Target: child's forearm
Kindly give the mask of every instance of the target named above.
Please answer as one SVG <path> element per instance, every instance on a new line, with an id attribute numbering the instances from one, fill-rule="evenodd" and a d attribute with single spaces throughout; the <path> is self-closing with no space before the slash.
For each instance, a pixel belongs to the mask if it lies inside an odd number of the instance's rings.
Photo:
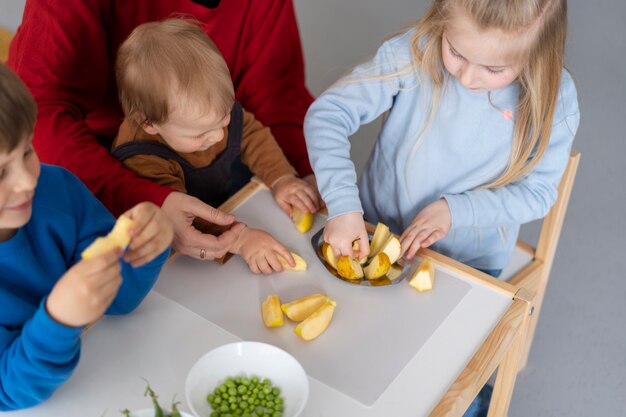
<path id="1" fill-rule="evenodd" d="M 4 411 L 20 409 L 36 405 L 50 397 L 54 391 L 68 379 L 78 362 L 80 347 L 80 336 L 82 329 L 63 326 L 52 319 L 45 310 L 45 298 L 32 318 L 20 331 L 11 331 L 4 327 L 0 327 L 0 345 L 4 347 L 0 354 L 0 410 Z"/>

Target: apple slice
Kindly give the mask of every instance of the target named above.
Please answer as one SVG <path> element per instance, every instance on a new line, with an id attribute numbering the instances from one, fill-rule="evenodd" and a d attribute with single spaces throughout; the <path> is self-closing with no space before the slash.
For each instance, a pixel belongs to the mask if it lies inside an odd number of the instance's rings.
<path id="1" fill-rule="evenodd" d="M 363 277 L 363 270 L 360 263 L 347 256 L 341 256 L 337 263 L 337 271 L 340 276 L 347 279 L 359 279 Z"/>
<path id="2" fill-rule="evenodd" d="M 270 294 L 262 304 L 262 318 L 264 323 L 266 327 L 281 327 L 284 323 L 283 312 L 281 309 L 281 305 L 279 297 L 275 294 Z"/>
<path id="3" fill-rule="evenodd" d="M 324 242 L 322 246 L 322 254 L 327 263 L 333 267 L 335 269 L 337 269 L 337 264 L 338 260 L 330 244 Z"/>
<path id="4" fill-rule="evenodd" d="M 299 322 L 305 319 L 317 310 L 323 305 L 327 303 L 330 299 L 327 295 L 318 293 L 306 296 L 285 304 L 281 304 L 281 309 L 290 320 Z"/>
<path id="5" fill-rule="evenodd" d="M 295 262 L 295 266 L 293 267 L 288 264 L 286 260 L 282 256 L 278 255 L 278 259 L 281 264 L 285 270 L 298 271 L 307 271 L 307 264 L 305 260 L 300 256 L 294 252 L 290 252 Z"/>
<path id="6" fill-rule="evenodd" d="M 368 266 L 364 267 L 364 274 L 367 279 L 371 280 L 379 278 L 386 274 L 390 270 L 391 264 L 388 255 L 384 252 L 380 252 L 372 259 Z"/>
<path id="7" fill-rule="evenodd" d="M 382 223 L 379 222 L 376 227 L 375 231 L 370 244 L 370 257 L 374 256 L 381 250 L 391 234 L 388 227 Z"/>
<path id="8" fill-rule="evenodd" d="M 402 271 L 402 267 L 396 264 L 392 264 L 389 270 L 386 275 L 389 280 L 393 281 L 399 277 L 401 275 Z"/>
<path id="9" fill-rule="evenodd" d="M 386 253 L 389 258 L 391 264 L 395 263 L 399 259 L 401 252 L 401 245 L 399 240 L 396 236 L 392 235 L 388 237 L 388 238 L 381 249 L 382 252 Z"/>
<path id="10" fill-rule="evenodd" d="M 124 215 L 121 215 L 117 220 L 113 228 L 106 237 L 100 237 L 95 240 L 81 253 L 81 258 L 87 260 L 92 259 L 102 255 L 118 247 L 125 250 L 131 239 L 128 231 L 135 221 Z"/>
<path id="11" fill-rule="evenodd" d="M 127 247 L 130 242 L 130 238 L 129 231 L 135 222 L 127 216 L 121 215 L 117 220 L 112 230 L 107 236 L 108 237 L 116 241 L 119 246 L 124 249 Z"/>
<path id="12" fill-rule="evenodd" d="M 434 279 L 435 271 L 434 266 L 429 259 L 424 259 L 420 264 L 412 276 L 409 282 L 410 285 L 419 291 L 428 291 L 432 289 L 434 284 Z"/>
<path id="13" fill-rule="evenodd" d="M 308 317 L 297 326 L 294 331 L 296 335 L 307 341 L 315 338 L 322 334 L 327 328 L 332 318 L 336 304 L 334 300 L 329 300 L 317 310 Z"/>
<path id="14" fill-rule="evenodd" d="M 308 232 L 311 228 L 313 224 L 314 218 L 313 214 L 309 212 L 304 212 L 294 207 L 292 214 L 292 220 L 296 228 L 300 233 L 304 233 Z"/>

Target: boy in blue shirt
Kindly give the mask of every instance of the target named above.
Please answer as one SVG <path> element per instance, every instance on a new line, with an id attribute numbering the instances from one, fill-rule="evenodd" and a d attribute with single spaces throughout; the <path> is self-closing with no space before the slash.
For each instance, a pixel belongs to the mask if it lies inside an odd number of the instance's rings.
<path id="1" fill-rule="evenodd" d="M 33 406 L 47 399 L 55 389 L 68 379 L 78 362 L 80 350 L 80 335 L 85 325 L 98 319 L 104 314 L 125 314 L 136 308 L 152 287 L 168 255 L 173 233 L 172 226 L 159 208 L 151 203 L 142 203 L 124 213 L 134 221 L 129 231 L 131 242 L 126 253 L 116 249 L 89 260 L 81 260 L 81 254 L 96 238 L 108 233 L 115 222 L 114 218 L 77 178 L 63 168 L 40 164 L 31 143 L 36 114 L 36 105 L 23 83 L 6 67 L 0 64 L 0 410 L 12 410 Z"/>

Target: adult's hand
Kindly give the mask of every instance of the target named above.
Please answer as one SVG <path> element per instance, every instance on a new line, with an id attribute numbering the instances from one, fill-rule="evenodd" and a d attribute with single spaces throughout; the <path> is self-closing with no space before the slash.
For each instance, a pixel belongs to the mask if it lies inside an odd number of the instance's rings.
<path id="1" fill-rule="evenodd" d="M 214 259 L 223 257 L 230 249 L 238 239 L 240 232 L 245 228 L 244 224 L 236 222 L 233 215 L 220 211 L 204 203 L 196 198 L 180 192 L 171 192 L 164 201 L 161 208 L 173 223 L 174 229 L 174 238 L 172 246 L 178 253 L 200 259 Z M 192 223 L 197 216 L 211 223 L 222 226 L 232 225 L 229 229 L 217 236 L 202 233 L 194 227 Z"/>

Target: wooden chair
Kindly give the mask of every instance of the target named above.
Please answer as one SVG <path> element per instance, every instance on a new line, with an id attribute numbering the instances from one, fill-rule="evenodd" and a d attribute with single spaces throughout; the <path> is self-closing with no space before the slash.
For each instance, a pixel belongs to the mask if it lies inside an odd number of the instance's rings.
<path id="1" fill-rule="evenodd" d="M 0 62 L 4 63 L 7 60 L 10 43 L 13 37 L 13 33 L 3 28 L 0 28 Z"/>
<path id="2" fill-rule="evenodd" d="M 535 293 L 534 304 L 534 310 L 529 321 L 519 365 L 520 370 L 526 366 L 538 319 L 556 251 L 567 208 L 580 158 L 580 152 L 572 150 L 567 167 L 563 175 L 558 191 L 557 201 L 543 220 L 536 249 L 524 241 L 519 240 L 511 262 L 504 270 L 500 278 L 519 288 L 524 288 Z"/>

